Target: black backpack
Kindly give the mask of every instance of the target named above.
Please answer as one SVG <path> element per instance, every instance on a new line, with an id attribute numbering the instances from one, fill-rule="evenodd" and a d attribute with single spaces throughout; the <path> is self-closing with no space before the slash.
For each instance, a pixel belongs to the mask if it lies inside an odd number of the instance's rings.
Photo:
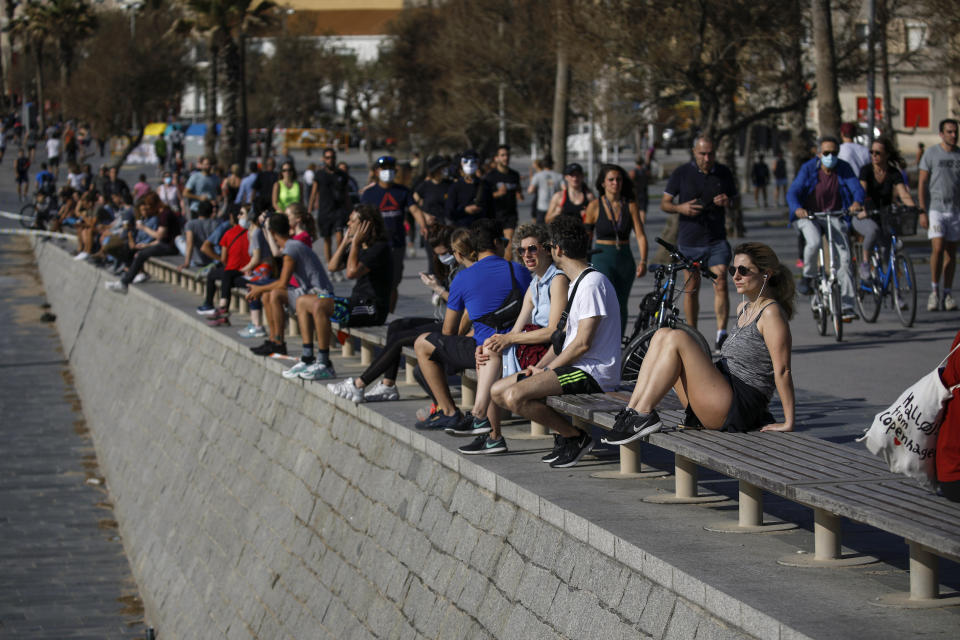
<path id="1" fill-rule="evenodd" d="M 515 277 L 512 262 L 507 261 L 512 284 L 511 290 L 504 302 L 495 310 L 486 314 L 474 320 L 491 327 L 498 332 L 511 329 L 520 313 L 524 296 L 524 292 L 520 287 Z"/>

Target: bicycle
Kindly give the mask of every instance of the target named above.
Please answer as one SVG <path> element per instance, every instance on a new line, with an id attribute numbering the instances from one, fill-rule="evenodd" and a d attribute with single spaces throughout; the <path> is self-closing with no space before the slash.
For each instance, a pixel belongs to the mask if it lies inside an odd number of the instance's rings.
<path id="1" fill-rule="evenodd" d="M 889 297 L 904 327 L 911 327 L 915 320 L 917 308 L 917 289 L 914 269 L 911 259 L 901 250 L 902 244 L 898 239 L 897 235 L 913 235 L 916 231 L 919 208 L 897 205 L 891 205 L 871 212 L 871 217 L 876 219 L 885 237 L 889 239 L 889 246 L 886 239 L 870 248 L 869 261 L 871 277 L 869 283 L 861 280 L 859 270 L 855 270 L 855 288 L 858 307 L 865 322 L 872 323 L 876 321 L 885 298 Z"/>
<path id="2" fill-rule="evenodd" d="M 830 218 L 841 218 L 849 215 L 845 209 L 836 211 L 812 212 L 808 214 L 810 219 L 821 219 L 826 220 L 826 244 L 828 248 L 826 256 L 824 249 L 824 244 L 822 240 L 818 251 L 819 261 L 817 272 L 814 277 L 813 292 L 811 299 L 811 307 L 819 335 L 824 336 L 827 332 L 828 316 L 830 316 L 837 342 L 841 341 L 843 332 L 842 298 L 837 265 L 838 260 L 833 242 L 833 226 L 830 222 Z M 827 271 L 827 264 L 825 258 L 829 258 L 829 275 Z"/>
<path id="3" fill-rule="evenodd" d="M 712 279 L 718 277 L 705 266 L 682 255 L 676 247 L 660 238 L 656 238 L 657 242 L 667 249 L 671 257 L 671 263 L 666 265 L 651 265 L 655 280 L 655 290 L 645 295 L 640 304 L 640 313 L 635 323 L 634 330 L 623 349 L 621 361 L 621 380 L 627 382 L 635 381 L 653 336 L 659 328 L 667 327 L 685 332 L 699 345 L 705 354 L 711 355 L 710 346 L 698 330 L 683 322 L 676 304 L 676 277 L 678 272 L 686 270 L 697 270 L 703 275 Z"/>
<path id="4" fill-rule="evenodd" d="M 19 219 L 20 223 L 24 228 L 33 229 L 46 229 L 46 223 L 56 215 L 56 203 L 52 196 L 36 193 L 35 192 L 33 201 L 26 204 L 22 207 L 19 213 Z"/>

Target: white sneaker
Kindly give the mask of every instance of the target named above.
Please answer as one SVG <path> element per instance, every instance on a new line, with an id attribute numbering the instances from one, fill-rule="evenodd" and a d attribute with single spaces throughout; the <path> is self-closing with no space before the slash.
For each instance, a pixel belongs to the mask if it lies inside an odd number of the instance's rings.
<path id="1" fill-rule="evenodd" d="M 364 396 L 363 391 L 355 386 L 353 378 L 348 378 L 338 383 L 328 383 L 327 387 L 331 392 L 340 397 L 350 400 L 356 404 L 358 404 L 364 401 Z"/>
<path id="2" fill-rule="evenodd" d="M 238 331 L 238 335 L 243 338 L 251 338 L 266 337 L 267 333 L 265 328 L 256 326 L 252 323 L 248 323 L 246 327 Z"/>
<path id="3" fill-rule="evenodd" d="M 140 272 L 135 276 L 133 280 L 133 284 L 138 284 L 144 282 L 150 278 L 149 274 L 144 272 Z"/>
<path id="4" fill-rule="evenodd" d="M 307 370 L 312 365 L 304 362 L 301 360 L 294 365 L 289 369 L 282 372 L 282 376 L 287 379 L 294 379 L 299 378 L 301 373 Z"/>
<path id="5" fill-rule="evenodd" d="M 76 261 L 80 261 L 86 259 L 90 255 L 88 252 L 82 251 L 75 255 L 73 259 Z"/>
<path id="6" fill-rule="evenodd" d="M 120 281 L 110 281 L 105 283 L 105 288 L 109 291 L 120 293 L 127 293 L 127 286 Z"/>
<path id="7" fill-rule="evenodd" d="M 389 386 L 384 384 L 382 380 L 365 390 L 364 396 L 365 402 L 393 401 L 399 400 L 399 394 L 396 386 Z"/>
<path id="8" fill-rule="evenodd" d="M 927 311 L 939 311 L 939 298 L 937 292 L 931 292 L 928 298 L 927 307 Z"/>
<path id="9" fill-rule="evenodd" d="M 332 363 L 326 365 L 315 362 L 304 369 L 299 375 L 300 378 L 306 380 L 315 380 L 335 378 L 336 374 Z"/>
<path id="10" fill-rule="evenodd" d="M 945 293 L 943 300 L 943 309 L 946 311 L 952 311 L 958 308 L 956 302 L 950 293 Z"/>

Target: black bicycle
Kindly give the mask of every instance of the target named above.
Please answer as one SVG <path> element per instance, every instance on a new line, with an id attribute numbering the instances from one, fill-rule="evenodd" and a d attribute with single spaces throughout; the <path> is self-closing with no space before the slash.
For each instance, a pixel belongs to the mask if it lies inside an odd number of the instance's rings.
<path id="1" fill-rule="evenodd" d="M 45 229 L 48 222 L 56 216 L 57 210 L 57 205 L 54 197 L 45 194 L 35 193 L 33 202 L 29 202 L 22 207 L 19 213 L 20 223 L 23 227 L 31 229 Z"/>
<path id="2" fill-rule="evenodd" d="M 655 288 L 641 300 L 638 317 L 632 334 L 628 339 L 622 353 L 621 366 L 621 381 L 632 382 L 636 380 L 654 333 L 660 328 L 667 327 L 680 330 L 688 334 L 700 347 L 705 354 L 711 356 L 710 346 L 698 330 L 683 322 L 676 304 L 676 282 L 678 272 L 687 270 L 696 271 L 711 279 L 716 279 L 716 275 L 698 261 L 691 260 L 679 252 L 678 248 L 660 238 L 655 240 L 669 251 L 672 263 L 665 265 L 656 265 L 651 267 L 655 278 Z"/>

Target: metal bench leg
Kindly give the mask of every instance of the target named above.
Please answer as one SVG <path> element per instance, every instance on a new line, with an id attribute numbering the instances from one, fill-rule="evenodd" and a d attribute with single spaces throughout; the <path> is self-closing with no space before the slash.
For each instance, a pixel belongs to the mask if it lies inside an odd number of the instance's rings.
<path id="1" fill-rule="evenodd" d="M 675 453 L 675 494 L 659 494 L 643 498 L 643 501 L 658 504 L 690 504 L 716 502 L 726 500 L 725 496 L 718 495 L 710 496 L 699 496 L 697 492 L 697 466 L 693 461 Z"/>
<path id="2" fill-rule="evenodd" d="M 873 604 L 903 608 L 936 608 L 960 605 L 960 594 L 952 594 L 945 596 L 939 596 L 939 582 L 938 557 L 932 552 L 921 544 L 911 540 L 906 540 L 909 546 L 910 593 L 901 592 L 883 595 L 869 602 Z"/>
<path id="3" fill-rule="evenodd" d="M 876 557 L 860 554 L 849 554 L 843 555 L 841 550 L 842 518 L 824 509 L 814 508 L 814 554 L 800 552 L 777 559 L 779 564 L 788 566 L 838 568 L 856 566 L 873 563 L 878 561 Z"/>
<path id="4" fill-rule="evenodd" d="M 796 523 L 778 522 L 763 524 L 763 498 L 762 491 L 759 487 L 741 480 L 739 484 L 738 509 L 738 520 L 736 524 L 725 522 L 705 527 L 708 531 L 724 533 L 766 533 L 797 528 Z"/>
<path id="5" fill-rule="evenodd" d="M 644 477 L 646 478 L 667 476 L 668 472 L 659 470 L 642 471 L 641 452 L 642 443 L 639 440 L 634 442 L 619 446 L 620 468 L 616 471 L 604 471 L 592 473 L 590 477 L 609 479 L 620 479 Z"/>
<path id="6" fill-rule="evenodd" d="M 361 366 L 367 367 L 373 362 L 375 346 L 366 340 L 361 340 L 360 349 L 360 362 Z"/>

